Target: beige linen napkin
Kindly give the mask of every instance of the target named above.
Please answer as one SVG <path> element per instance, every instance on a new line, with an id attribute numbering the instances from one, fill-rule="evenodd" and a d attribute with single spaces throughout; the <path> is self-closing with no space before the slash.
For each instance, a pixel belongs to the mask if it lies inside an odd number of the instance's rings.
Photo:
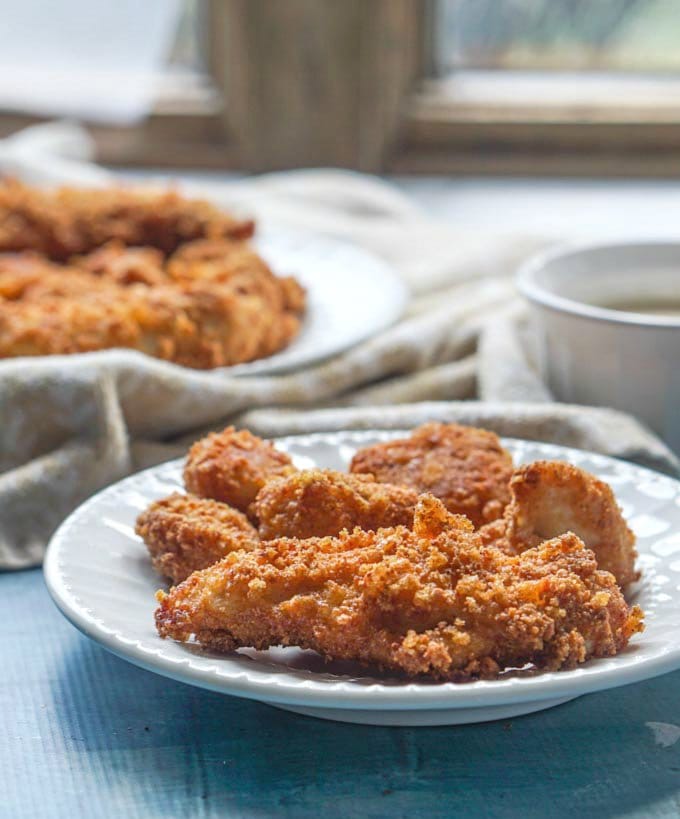
<path id="1" fill-rule="evenodd" d="M 518 261 L 547 242 L 539 237 L 475 234 L 430 219 L 402 194 L 381 180 L 343 171 L 299 171 L 265 176 L 227 184 L 185 184 L 185 190 L 252 213 L 263 223 L 301 228 L 348 238 L 387 259 L 408 284 L 414 297 L 403 320 L 379 335 L 326 362 L 283 376 L 234 377 L 224 373 L 191 371 L 129 351 L 107 351 L 92 355 L 1 361 L 0 370 L 0 568 L 18 568 L 38 564 L 53 528 L 81 501 L 100 488 L 140 468 L 183 454 L 187 444 L 206 430 L 234 422 L 265 436 L 329 429 L 382 427 L 409 428 L 432 418 L 483 425 L 505 435 L 557 442 L 634 460 L 671 472 L 679 467 L 673 455 L 634 419 L 614 411 L 556 404 L 532 368 L 523 348 L 524 312 L 511 282 Z M 56 124 L 30 129 L 0 144 L 0 168 L 35 181 L 98 184 L 113 179 L 109 173 L 85 161 L 90 147 L 86 134 L 75 126 Z"/>

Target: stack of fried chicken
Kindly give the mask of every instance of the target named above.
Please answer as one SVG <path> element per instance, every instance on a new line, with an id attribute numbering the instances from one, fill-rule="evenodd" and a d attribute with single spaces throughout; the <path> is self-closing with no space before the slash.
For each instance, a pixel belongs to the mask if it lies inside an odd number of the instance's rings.
<path id="1" fill-rule="evenodd" d="M 304 290 L 294 278 L 278 278 L 247 241 L 254 233 L 254 222 L 236 219 L 207 202 L 187 199 L 174 192 L 152 192 L 119 188 L 39 190 L 13 181 L 0 185 L 0 358 L 85 352 L 116 347 L 129 348 L 191 368 L 207 369 L 246 362 L 271 355 L 285 347 L 298 334 L 306 303 Z"/>
<path id="2" fill-rule="evenodd" d="M 207 436 L 190 449 L 183 476 L 188 494 L 176 494 L 152 504 L 138 519 L 137 528 L 159 573 L 178 585 L 158 594 L 156 622 L 160 635 L 222 651 L 288 645 L 312 649 L 329 658 L 353 660 L 385 669 L 453 681 L 495 677 L 509 668 L 560 669 L 619 652 L 642 627 L 642 610 L 627 603 L 621 589 L 637 579 L 635 540 L 607 483 L 568 463 L 540 461 L 517 469 L 495 433 L 454 424 L 429 423 L 407 437 L 358 450 L 347 473 L 325 470 L 297 470 L 287 454 L 244 430 L 229 429 Z"/>

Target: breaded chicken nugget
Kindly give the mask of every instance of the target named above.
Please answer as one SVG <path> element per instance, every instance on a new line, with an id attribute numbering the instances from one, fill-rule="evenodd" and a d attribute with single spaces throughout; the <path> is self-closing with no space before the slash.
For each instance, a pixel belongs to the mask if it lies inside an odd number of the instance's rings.
<path id="1" fill-rule="evenodd" d="M 278 278 L 245 240 L 253 233 L 253 222 L 238 220 L 205 201 L 187 199 L 173 192 L 121 188 L 47 191 L 10 182 L 0 185 L 0 320 L 0 358 L 76 353 L 123 347 L 192 368 L 207 369 L 244 363 L 274 354 L 290 343 L 300 330 L 305 307 L 305 291 L 294 278 Z"/>
<path id="2" fill-rule="evenodd" d="M 35 250 L 56 261 L 65 261 L 73 255 L 87 253 L 112 240 L 116 240 L 128 246 L 149 246 L 157 248 L 166 254 L 173 252 L 181 243 L 200 238 L 218 238 L 227 237 L 241 239 L 251 237 L 255 228 L 252 220 L 238 220 L 207 201 L 186 198 L 174 191 L 156 191 L 151 189 L 115 187 L 103 188 L 60 188 L 55 190 L 32 187 L 10 179 L 0 185 L 0 251 Z"/>
<path id="3" fill-rule="evenodd" d="M 137 519 L 135 531 L 142 538 L 148 549 L 155 569 L 176 584 L 182 581 L 194 571 L 208 567 L 232 552 L 240 549 L 251 550 L 259 545 L 259 534 L 243 514 L 229 506 L 220 502 L 177 493 L 151 504 Z"/>
<path id="4" fill-rule="evenodd" d="M 133 319 L 133 304 L 128 300 L 118 300 L 106 290 L 88 293 L 87 299 L 75 292 L 72 298 L 61 298 L 70 282 L 51 279 L 36 288 L 42 295 L 16 302 L 10 301 L 4 303 L 0 312 L 0 358 L 22 356 L 34 356 L 94 351 L 108 347 L 126 347 L 140 349 L 142 345 L 139 324 Z"/>
<path id="5" fill-rule="evenodd" d="M 258 437 L 246 430 L 237 430 L 231 425 L 220 433 L 212 433 L 195 443 L 189 451 L 184 471 L 184 481 L 188 490 L 197 495 L 222 501 L 246 513 L 265 483 L 273 477 L 289 475 L 296 471 L 289 455 L 275 448 L 273 444 Z"/>
<path id="6" fill-rule="evenodd" d="M 261 649 L 280 644 L 312 649 L 329 658 L 356 661 L 413 675 L 426 674 L 438 679 L 457 681 L 496 676 L 506 668 L 532 664 L 541 669 L 571 668 L 593 657 L 613 655 L 625 647 L 631 636 L 642 629 L 642 612 L 637 606 L 629 608 L 612 574 L 598 570 L 594 556 L 574 534 L 564 535 L 514 557 L 484 545 L 466 518 L 450 515 L 436 498 L 425 496 L 419 502 L 412 531 L 404 527 L 368 532 L 358 529 L 335 538 L 270 540 L 254 551 L 229 554 L 224 560 L 192 576 L 168 593 L 157 593 L 156 625 L 160 635 L 182 641 L 194 639 L 208 648 L 227 651 L 246 646 Z"/>
<path id="7" fill-rule="evenodd" d="M 481 530 L 482 539 L 489 543 L 494 543 L 510 553 L 517 554 L 546 540 L 573 531 L 595 555 L 600 568 L 613 574 L 622 587 L 640 577 L 635 568 L 635 536 L 627 524 L 610 486 L 586 471 L 565 462 L 553 461 L 537 461 L 516 470 L 510 482 L 511 500 L 502 519 Z"/>
<path id="8" fill-rule="evenodd" d="M 248 243 L 226 239 L 214 240 L 204 239 L 187 243 L 179 248 L 168 261 L 167 272 L 172 279 L 180 283 L 211 282 L 227 285 L 240 295 L 255 297 L 269 307 L 269 312 L 262 310 L 262 315 L 270 317 L 268 332 L 273 339 L 272 346 L 278 350 L 283 345 L 276 341 L 277 333 L 289 341 L 291 336 L 290 319 L 296 319 L 295 333 L 299 327 L 299 318 L 305 310 L 306 296 L 304 288 L 292 277 L 278 277 Z"/>
<path id="9" fill-rule="evenodd" d="M 373 474 L 378 481 L 412 487 L 420 493 L 430 493 L 441 499 L 450 512 L 465 515 L 477 526 L 499 518 L 510 497 L 508 485 L 513 467 L 511 455 L 503 448 L 497 436 L 491 431 L 453 424 L 429 423 L 418 428 L 407 438 L 382 443 L 361 449 L 355 454 L 350 466 L 350 472 Z"/>
<path id="10" fill-rule="evenodd" d="M 117 347 L 126 347 L 188 367 L 206 369 L 241 363 L 272 354 L 286 344 L 297 332 L 300 322 L 298 316 L 273 313 L 257 296 L 240 295 L 229 285 L 197 283 L 151 287 L 138 284 L 123 287 L 92 276 L 83 289 L 79 280 L 88 273 L 75 271 L 67 275 L 30 285 L 28 298 L 6 301 L 0 314 L 0 358 L 86 352 Z"/>
<path id="11" fill-rule="evenodd" d="M 375 482 L 372 476 L 350 475 L 329 470 L 307 470 L 267 481 L 258 494 L 251 508 L 251 516 L 257 520 L 261 539 L 284 537 L 307 538 L 337 534 L 344 529 L 351 530 L 357 527 L 367 530 L 400 525 L 411 526 L 418 495 L 414 489 Z"/>

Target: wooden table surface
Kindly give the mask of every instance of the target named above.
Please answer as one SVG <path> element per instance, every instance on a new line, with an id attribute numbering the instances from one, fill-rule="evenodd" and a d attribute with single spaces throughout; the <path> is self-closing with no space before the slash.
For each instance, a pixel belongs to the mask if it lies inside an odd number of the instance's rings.
<path id="1" fill-rule="evenodd" d="M 40 570 L 0 574 L 1 663 L 0 690 L 0 818 L 65 817 L 69 819 L 151 819 L 158 817 L 410 817 L 661 817 L 680 816 L 680 726 L 680 672 L 601 694 L 585 696 L 551 710 L 511 720 L 470 726 L 408 729 L 347 725 L 298 716 L 265 705 L 204 691 L 140 670 L 89 641 L 64 619 L 49 599 Z"/>

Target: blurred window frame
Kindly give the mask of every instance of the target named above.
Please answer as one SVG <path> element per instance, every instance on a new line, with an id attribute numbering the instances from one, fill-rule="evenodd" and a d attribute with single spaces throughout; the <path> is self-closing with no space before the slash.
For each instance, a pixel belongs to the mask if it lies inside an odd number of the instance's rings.
<path id="1" fill-rule="evenodd" d="M 680 168 L 680 80 L 668 76 L 663 82 L 617 75 L 575 76 L 572 84 L 563 79 L 559 95 L 540 77 L 502 72 L 466 72 L 437 78 L 434 68 L 435 0 L 205 0 L 208 26 L 207 75 L 167 83 L 151 116 L 141 125 L 125 128 L 92 126 L 101 160 L 107 164 L 258 171 L 328 165 L 374 172 L 463 174 L 661 176 L 677 175 Z M 37 121 L 35 117 L 1 114 L 0 135 Z"/>
<path id="2" fill-rule="evenodd" d="M 218 26 L 225 24 L 226 18 L 221 13 L 222 0 L 198 0 L 206 4 L 201 9 L 207 34 L 206 73 L 169 71 L 158 78 L 158 92 L 154 108 L 146 120 L 131 126 L 85 123 L 95 139 L 98 160 L 104 164 L 116 166 L 180 167 L 196 169 L 229 168 L 237 166 L 239 159 L 224 116 L 224 101 L 217 72 L 225 36 Z M 0 115 L 0 138 L 23 128 L 45 120 L 38 116 L 2 111 Z"/>
<path id="3" fill-rule="evenodd" d="M 422 12 L 430 46 L 426 69 L 413 93 L 405 100 L 400 150 L 394 158 L 391 169 L 403 172 L 510 175 L 627 176 L 677 176 L 680 170 L 680 76 L 668 74 L 639 74 L 622 72 L 475 70 L 464 70 L 437 77 L 433 48 L 438 0 L 423 0 Z"/>

